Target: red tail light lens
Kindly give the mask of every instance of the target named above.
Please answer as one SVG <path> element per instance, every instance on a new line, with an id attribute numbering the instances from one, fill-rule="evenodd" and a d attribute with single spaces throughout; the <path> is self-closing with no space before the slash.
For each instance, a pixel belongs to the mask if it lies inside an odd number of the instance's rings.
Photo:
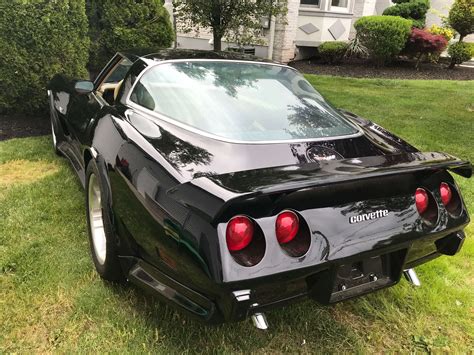
<path id="1" fill-rule="evenodd" d="M 298 232 L 299 228 L 299 223 L 298 216 L 294 212 L 288 211 L 284 211 L 277 216 L 276 222 L 275 226 L 277 239 L 280 244 L 284 244 L 288 243 L 293 240 L 296 236 Z"/>
<path id="2" fill-rule="evenodd" d="M 429 198 L 427 193 L 424 189 L 420 188 L 418 188 L 415 193 L 416 207 L 420 215 L 424 213 L 427 209 L 429 204 Z"/>
<path id="3" fill-rule="evenodd" d="M 252 221 L 248 217 L 242 216 L 237 216 L 232 218 L 229 222 L 227 226 L 226 233 L 226 238 L 227 246 L 230 251 L 238 251 L 243 249 L 249 245 L 253 238 L 254 232 L 254 226 Z"/>
<path id="4" fill-rule="evenodd" d="M 446 183 L 445 184 L 444 182 L 440 184 L 440 193 L 442 202 L 444 206 L 448 206 L 452 199 L 453 194 L 452 193 L 450 186 Z"/>

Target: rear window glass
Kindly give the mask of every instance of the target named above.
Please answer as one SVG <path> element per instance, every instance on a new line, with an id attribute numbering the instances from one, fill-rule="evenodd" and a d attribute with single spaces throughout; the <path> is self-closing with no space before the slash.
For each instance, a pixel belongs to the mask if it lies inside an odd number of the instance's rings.
<path id="1" fill-rule="evenodd" d="M 159 64 L 147 71 L 138 82 L 129 98 L 137 104 L 197 129 L 229 140 L 248 141 L 265 141 L 324 138 L 354 134 L 358 131 L 340 114 L 325 101 L 321 96 L 302 76 L 292 69 L 280 66 L 255 63 L 215 61 L 191 61 Z"/>

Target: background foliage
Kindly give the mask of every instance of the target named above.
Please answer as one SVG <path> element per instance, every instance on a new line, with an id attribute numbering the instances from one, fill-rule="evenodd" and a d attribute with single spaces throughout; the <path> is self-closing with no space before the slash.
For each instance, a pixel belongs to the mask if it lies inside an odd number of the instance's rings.
<path id="1" fill-rule="evenodd" d="M 341 41 L 333 41 L 329 42 L 325 42 L 321 44 L 318 48 L 318 52 L 323 62 L 332 64 L 336 64 L 341 63 L 348 48 L 348 43 Z"/>
<path id="2" fill-rule="evenodd" d="M 190 31 L 191 29 L 208 28 L 212 29 L 214 45 L 214 50 L 221 50 L 221 41 L 223 37 L 227 37 L 227 39 L 240 45 L 251 43 L 262 29 L 261 20 L 270 16 L 282 16 L 286 14 L 287 10 L 287 0 L 274 1 L 262 0 L 182 0 L 174 0 L 173 3 L 183 31 Z"/>
<path id="3" fill-rule="evenodd" d="M 32 1 L 10 0 L 0 0 L 0 113 L 15 109 L 16 112 L 36 112 L 44 110 L 47 102 L 46 86 L 51 77 L 57 73 L 63 73 L 72 77 L 87 77 L 85 66 L 87 62 L 89 41 L 87 34 L 88 28 L 85 11 L 84 0 L 38 0 Z"/>
<path id="4" fill-rule="evenodd" d="M 433 34 L 428 31 L 417 28 L 413 28 L 403 51 L 407 54 L 416 58 L 416 68 L 418 68 L 421 61 L 426 57 L 431 55 L 435 57 L 440 55 L 446 48 L 448 43 L 446 39 L 443 35 L 437 34 Z"/>
<path id="5" fill-rule="evenodd" d="M 357 35 L 361 42 L 368 50 L 370 55 L 375 62 L 379 64 L 386 63 L 399 54 L 404 47 L 411 31 L 411 21 L 397 16 L 365 16 L 356 21 L 354 25 Z"/>
<path id="6" fill-rule="evenodd" d="M 411 20 L 414 27 L 423 28 L 425 27 L 426 15 L 430 7 L 430 3 L 429 0 L 394 0 L 395 5 L 387 8 L 383 13 L 383 15 L 394 16 L 399 16 Z"/>
<path id="7" fill-rule="evenodd" d="M 449 12 L 448 18 L 448 22 L 450 26 L 460 34 L 460 42 L 466 36 L 474 32 L 474 0 L 455 0 L 455 1 Z"/>
<path id="8" fill-rule="evenodd" d="M 116 52 L 133 48 L 158 48 L 171 46 L 174 38 L 173 31 L 168 12 L 163 6 L 162 0 L 87 0 L 87 11 L 90 27 L 89 32 L 91 39 L 89 69 L 93 73 L 99 71 Z"/>

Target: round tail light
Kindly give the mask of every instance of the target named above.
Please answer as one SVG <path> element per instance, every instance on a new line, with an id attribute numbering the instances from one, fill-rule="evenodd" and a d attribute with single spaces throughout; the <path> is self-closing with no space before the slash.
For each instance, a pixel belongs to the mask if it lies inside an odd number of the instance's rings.
<path id="1" fill-rule="evenodd" d="M 440 194 L 442 202 L 444 206 L 448 206 L 452 199 L 453 194 L 452 193 L 450 186 L 446 183 L 442 182 L 440 185 Z"/>
<path id="2" fill-rule="evenodd" d="M 298 216 L 294 212 L 290 211 L 284 211 L 277 216 L 275 227 L 277 239 L 280 244 L 285 244 L 291 242 L 296 236 L 298 232 L 299 228 L 299 223 Z"/>
<path id="3" fill-rule="evenodd" d="M 226 240 L 229 251 L 239 251 L 243 249 L 248 246 L 251 242 L 253 238 L 254 232 L 254 226 L 252 221 L 248 217 L 242 216 L 237 216 L 232 218 L 229 222 L 227 226 L 226 233 Z"/>
<path id="4" fill-rule="evenodd" d="M 420 188 L 417 188 L 415 195 L 416 207 L 420 215 L 421 215 L 427 210 L 429 203 L 429 198 L 427 193 L 424 189 Z"/>

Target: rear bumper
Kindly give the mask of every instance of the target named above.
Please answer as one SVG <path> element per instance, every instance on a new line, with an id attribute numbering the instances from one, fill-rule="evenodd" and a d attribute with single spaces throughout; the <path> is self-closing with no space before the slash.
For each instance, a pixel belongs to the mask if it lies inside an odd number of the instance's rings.
<path id="1" fill-rule="evenodd" d="M 380 249 L 361 252 L 339 260 L 328 262 L 312 267 L 285 272 L 254 279 L 230 283 L 216 284 L 216 288 L 210 292 L 197 292 L 190 287 L 173 279 L 156 268 L 139 259 L 135 259 L 128 275 L 130 281 L 146 289 L 163 300 L 197 318 L 208 323 L 216 323 L 241 320 L 255 313 L 282 306 L 309 297 L 323 304 L 334 303 L 376 291 L 394 285 L 400 280 L 403 270 L 419 265 L 442 255 L 454 255 L 461 249 L 465 236 L 461 229 L 446 231 L 430 235 L 426 237 Z"/>

